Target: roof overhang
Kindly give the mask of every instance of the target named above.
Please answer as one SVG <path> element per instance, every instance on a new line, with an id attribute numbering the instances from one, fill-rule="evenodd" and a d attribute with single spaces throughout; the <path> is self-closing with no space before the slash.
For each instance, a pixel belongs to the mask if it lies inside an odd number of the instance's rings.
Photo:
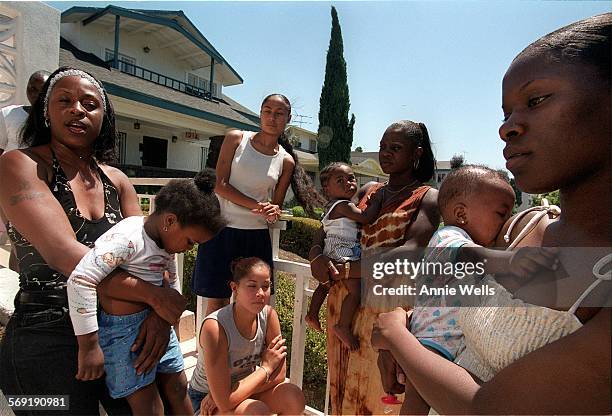
<path id="1" fill-rule="evenodd" d="M 368 158 L 356 164 L 353 164 L 351 167 L 355 173 L 360 174 L 367 176 L 386 178 L 388 175 L 384 173 L 380 165 L 375 159 Z"/>
<path id="2" fill-rule="evenodd" d="M 299 163 L 305 168 L 308 167 L 314 167 L 318 168 L 318 159 L 317 155 L 299 150 L 295 149 L 294 148 L 294 152 L 298 158 Z"/>
<path id="3" fill-rule="evenodd" d="M 139 91 L 135 91 L 109 82 L 104 82 L 104 86 L 109 95 L 122 98 L 134 102 L 145 104 L 154 108 L 162 110 L 166 110 L 185 115 L 201 119 L 213 123 L 230 128 L 236 128 L 246 130 L 252 130 L 255 126 L 245 123 L 207 111 L 184 105 L 147 94 Z"/>
<path id="4" fill-rule="evenodd" d="M 214 61 L 216 78 L 225 86 L 237 85 L 243 83 L 243 79 L 230 65 L 184 14 L 182 11 L 168 11 L 127 9 L 110 5 L 104 8 L 86 7 L 75 6 L 62 13 L 61 23 L 80 23 L 84 26 L 91 25 L 99 25 L 103 27 L 110 33 L 114 32 L 116 16 L 120 16 L 120 29 L 128 34 L 138 34 L 143 33 L 151 37 L 151 44 L 159 45 L 156 48 L 169 49 L 178 61 L 183 61 L 194 70 L 205 68 L 209 68 Z"/>
<path id="5" fill-rule="evenodd" d="M 305 137 L 309 139 L 312 139 L 316 140 L 318 136 L 318 134 L 317 133 L 300 127 L 295 125 L 287 125 L 287 130 L 295 132 L 300 133 Z"/>

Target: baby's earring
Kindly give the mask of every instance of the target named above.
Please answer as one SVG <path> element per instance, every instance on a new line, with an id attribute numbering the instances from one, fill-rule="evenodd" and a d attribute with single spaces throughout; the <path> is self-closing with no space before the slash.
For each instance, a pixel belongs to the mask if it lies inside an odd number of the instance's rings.
<path id="1" fill-rule="evenodd" d="M 463 225 L 466 223 L 464 219 L 462 219 L 458 222 Z"/>
<path id="2" fill-rule="evenodd" d="M 168 227 L 166 226 L 164 226 L 163 229 L 163 231 L 167 232 L 168 231 Z"/>

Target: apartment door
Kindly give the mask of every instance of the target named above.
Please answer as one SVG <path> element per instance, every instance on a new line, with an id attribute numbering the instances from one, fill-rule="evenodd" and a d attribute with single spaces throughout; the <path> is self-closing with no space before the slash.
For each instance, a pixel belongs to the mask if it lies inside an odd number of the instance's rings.
<path id="1" fill-rule="evenodd" d="M 166 168 L 167 166 L 167 153 L 168 141 L 166 140 L 147 136 L 143 136 L 142 166 Z"/>

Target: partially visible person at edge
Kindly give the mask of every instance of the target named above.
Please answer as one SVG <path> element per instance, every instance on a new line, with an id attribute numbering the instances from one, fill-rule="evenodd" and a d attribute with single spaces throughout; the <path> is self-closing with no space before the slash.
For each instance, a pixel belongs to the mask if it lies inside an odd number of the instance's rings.
<path id="1" fill-rule="evenodd" d="M 91 415 L 99 413 L 99 400 L 110 415 L 131 413 L 126 401 L 111 401 L 102 379 L 82 381 L 76 379 L 78 346 L 69 316 L 66 289 L 67 277 L 97 238 L 125 216 L 141 215 L 135 190 L 124 173 L 105 164 L 114 159 L 116 135 L 114 111 L 102 84 L 90 74 L 74 68 L 62 67 L 51 74 L 31 110 L 23 130 L 23 140 L 30 148 L 5 153 L 0 159 L 0 208 L 19 263 L 20 289 L 15 298 L 15 312 L 8 322 L 0 350 L 0 387 L 5 395 L 66 395 L 69 401 L 67 414 Z M 133 363 L 139 372 L 147 372 L 163 355 L 170 335 L 170 322 L 176 322 L 185 307 L 185 299 L 173 289 L 156 287 L 117 270 L 100 287 L 99 296 L 149 304 L 154 310 L 143 323 L 132 351 L 141 351 Z M 33 412 L 15 410 L 19 415 Z"/>
<path id="2" fill-rule="evenodd" d="M 261 128 L 259 132 L 232 130 L 224 138 L 216 168 L 217 180 L 215 191 L 219 198 L 222 214 L 228 221 L 227 226 L 211 240 L 199 246 L 192 281 L 192 292 L 207 298 L 206 316 L 228 304 L 231 293 L 230 282 L 232 278 L 231 265 L 236 258 L 257 257 L 266 262 L 273 271 L 272 248 L 268 225 L 278 220 L 289 184 L 297 200 L 308 212 L 323 204 L 323 199 L 316 191 L 310 179 L 301 166 L 285 134 L 285 128 L 291 117 L 291 106 L 289 100 L 282 94 L 271 94 L 264 98 L 260 110 Z M 196 367 L 189 386 L 201 392 L 204 388 L 204 365 L 203 354 L 199 354 Z M 274 280 L 270 291 L 274 295 Z"/>
<path id="3" fill-rule="evenodd" d="M 30 104 L 29 106 L 21 105 L 10 105 L 0 109 L 0 155 L 11 150 L 23 147 L 20 142 L 20 132 L 29 114 L 31 107 L 37 99 L 45 82 L 49 76 L 49 72 L 41 70 L 33 73 L 30 77 L 27 84 L 26 91 L 27 98 Z M 14 254 L 11 253 L 9 260 L 9 267 L 13 270 L 18 272 L 17 264 Z M 4 224 L 0 222 L 0 241 L 6 241 L 6 230 Z"/>
<path id="4" fill-rule="evenodd" d="M 267 225 L 277 221 L 281 214 L 281 208 L 290 183 L 296 199 L 310 213 L 316 205 L 322 205 L 322 198 L 318 195 L 305 171 L 298 164 L 298 160 L 284 132 L 291 117 L 291 106 L 289 100 L 281 94 L 271 94 L 264 99 L 260 109 L 261 128 L 259 132 L 232 130 L 224 138 L 216 168 L 217 182 L 215 190 L 220 200 L 222 214 L 228 221 L 228 226 L 213 239 L 199 246 L 192 281 L 193 292 L 207 298 L 206 315 L 228 304 L 231 293 L 229 283 L 231 278 L 230 263 L 238 257 L 258 257 L 265 261 L 273 268 L 271 241 Z"/>
<path id="5" fill-rule="evenodd" d="M 383 184 L 368 183 L 360 191 L 361 199 L 358 206 L 364 210 L 373 194 L 383 188 L 382 206 L 377 219 L 372 224 L 363 226 L 361 240 L 363 256 L 367 256 L 368 250 L 379 247 L 402 247 L 415 253 L 417 248 L 426 246 L 439 223 L 439 214 L 437 204 L 437 190 L 423 184 L 433 177 L 435 161 L 427 128 L 424 124 L 405 120 L 394 123 L 387 128 L 380 142 L 379 159 L 382 170 L 389 175 L 389 181 Z M 370 364 L 376 361 L 376 355 L 369 342 L 370 322 L 374 320 L 373 312 L 361 306 L 354 321 L 354 330 L 360 342 L 359 353 L 351 353 L 351 374 L 362 374 L 359 385 L 353 386 L 357 391 L 350 391 L 350 404 L 344 403 L 341 411 L 356 414 L 361 410 L 357 408 L 351 409 L 351 405 L 362 405 L 368 402 L 368 397 L 376 396 L 377 404 L 366 405 L 369 411 L 376 412 L 380 403 L 380 399 L 385 393 L 379 379 L 368 374 Z M 321 229 L 314 239 L 309 255 L 313 277 L 322 282 L 347 278 L 360 278 L 360 261 L 346 263 L 349 267 L 333 264 L 329 258 L 323 255 L 324 236 Z M 339 363 L 329 364 L 333 372 L 339 370 Z M 338 287 L 337 283 L 330 291 L 330 298 Z M 345 392 L 336 394 L 348 398 L 349 392 Z M 332 374 L 332 378 L 342 379 L 342 376 Z"/>
<path id="6" fill-rule="evenodd" d="M 49 72 L 42 70 L 33 73 L 30 77 L 27 84 L 26 91 L 27 98 L 30 104 L 29 106 L 23 105 L 12 105 L 4 107 L 0 110 L 0 155 L 5 152 L 23 147 L 20 143 L 20 132 L 25 122 L 32 107 L 38 98 L 44 84 L 48 78 Z"/>
<path id="7" fill-rule="evenodd" d="M 406 377 L 432 408 L 441 414 L 611 414 L 611 308 L 594 306 L 610 304 L 610 253 L 599 259 L 574 257 L 570 263 L 564 255 L 560 255 L 560 266 L 542 293 L 552 293 L 573 306 L 557 310 L 516 299 L 492 279 L 487 283 L 496 288 L 496 294 L 480 308 L 464 308 L 458 322 L 464 330 L 466 348 L 454 364 L 425 349 L 406 328 L 406 312 L 398 310 L 380 315 L 372 336 L 372 343 L 377 348 L 390 351 L 403 370 L 400 379 Z M 576 22 L 547 35 L 528 46 L 513 61 L 503 79 L 503 101 L 504 121 L 498 132 L 505 144 L 504 156 L 520 190 L 531 193 L 542 193 L 560 189 L 561 211 L 559 218 L 543 217 L 530 231 L 512 243 L 512 247 L 530 246 L 607 248 L 611 246 L 612 226 L 610 221 L 611 193 L 611 96 L 612 14 L 608 13 Z M 381 367 L 383 382 L 390 390 L 401 391 L 397 375 L 388 360 Z M 589 277 L 581 288 L 563 286 L 561 280 L 569 274 Z M 524 219 L 510 236 L 510 242 L 525 223 Z"/>

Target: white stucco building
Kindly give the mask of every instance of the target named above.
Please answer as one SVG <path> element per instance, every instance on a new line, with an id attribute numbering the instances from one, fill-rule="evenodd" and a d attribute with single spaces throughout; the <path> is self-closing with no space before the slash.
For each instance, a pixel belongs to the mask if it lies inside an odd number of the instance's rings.
<path id="1" fill-rule="evenodd" d="M 105 7 L 72 7 L 61 14 L 59 65 L 75 66 L 91 72 L 104 83 L 115 109 L 120 140 L 118 150 L 119 157 L 118 166 L 130 176 L 149 177 L 166 177 L 191 176 L 205 166 L 211 138 L 221 136 L 230 128 L 257 129 L 259 116 L 223 94 L 225 87 L 244 83 L 243 79 L 205 37 L 181 11 L 170 11 L 129 9 L 111 5 Z"/>
<path id="2" fill-rule="evenodd" d="M 28 104 L 26 93 L 26 88 L 29 77 L 34 72 L 40 70 L 54 71 L 58 67 L 59 34 L 60 14 L 58 10 L 40 2 L 2 1 L 0 5 L 0 107 L 11 105 L 23 105 Z"/>

